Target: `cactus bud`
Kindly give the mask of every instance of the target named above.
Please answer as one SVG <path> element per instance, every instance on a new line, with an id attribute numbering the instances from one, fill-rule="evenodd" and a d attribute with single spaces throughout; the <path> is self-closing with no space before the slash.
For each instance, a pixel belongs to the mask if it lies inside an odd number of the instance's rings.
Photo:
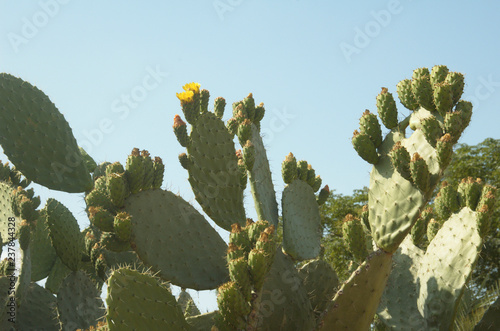
<path id="1" fill-rule="evenodd" d="M 247 235 L 250 241 L 252 246 L 256 244 L 257 240 L 259 239 L 262 232 L 269 226 L 268 222 L 263 220 L 259 220 L 259 221 L 249 224 L 245 229 L 247 233 Z"/>
<path id="2" fill-rule="evenodd" d="M 192 161 L 186 153 L 180 153 L 178 157 L 181 165 L 184 169 L 189 170 L 192 164 Z"/>
<path id="3" fill-rule="evenodd" d="M 426 193 L 430 186 L 430 173 L 426 162 L 418 153 L 414 153 L 414 154 L 410 162 L 410 169 L 411 175 L 413 182 L 422 192 Z"/>
<path id="4" fill-rule="evenodd" d="M 240 176 L 240 186 L 243 191 L 246 187 L 248 179 L 247 169 L 241 153 L 241 150 L 238 150 L 237 153 L 238 161 L 237 166 L 238 164 L 238 169 Z"/>
<path id="5" fill-rule="evenodd" d="M 163 180 L 164 175 L 165 167 L 160 157 L 155 157 L 153 165 L 153 179 L 152 188 L 154 189 L 158 189 L 161 187 Z"/>
<path id="6" fill-rule="evenodd" d="M 232 104 L 232 113 L 233 117 L 238 118 L 239 118 L 242 120 L 246 118 L 247 118 L 244 106 L 242 102 L 243 101 L 237 101 Z"/>
<path id="7" fill-rule="evenodd" d="M 342 225 L 342 229 L 343 237 L 346 243 L 349 250 L 353 255 L 357 262 L 361 262 L 365 259 L 368 254 L 366 246 L 366 238 L 364 230 L 360 220 L 352 215 L 347 214 Z"/>
<path id="8" fill-rule="evenodd" d="M 442 82 L 434 85 L 433 96 L 434 103 L 439 114 L 444 117 L 447 112 L 451 111 L 453 104 L 453 95 L 452 86 L 446 82 Z"/>
<path id="9" fill-rule="evenodd" d="M 437 158 L 439 166 L 441 169 L 445 169 L 447 167 L 451 160 L 453 152 L 453 143 L 451 135 L 447 133 L 441 137 L 437 142 L 436 146 L 436 150 Z"/>
<path id="10" fill-rule="evenodd" d="M 446 77 L 445 82 L 449 83 L 452 87 L 453 97 L 453 104 L 457 104 L 457 103 L 460 99 L 462 95 L 464 87 L 464 75 L 460 73 L 456 72 L 449 72 L 447 76 Z"/>
<path id="11" fill-rule="evenodd" d="M 233 117 L 229 119 L 226 124 L 226 127 L 229 133 L 234 137 L 234 136 L 237 132 L 238 131 L 239 123 L 238 119 L 234 117 Z"/>
<path id="12" fill-rule="evenodd" d="M 411 81 L 410 79 L 406 79 L 401 81 L 397 84 L 397 91 L 400 102 L 408 109 L 413 111 L 414 110 L 418 109 L 419 105 L 414 96 L 412 90 L 412 86 Z"/>
<path id="13" fill-rule="evenodd" d="M 150 153 L 146 150 L 141 150 L 141 155 L 143 159 L 144 173 L 144 178 L 142 190 L 146 190 L 151 189 L 154 179 L 154 169 L 153 162 L 150 156 Z"/>
<path id="14" fill-rule="evenodd" d="M 260 236 L 255 245 L 255 249 L 263 251 L 265 254 L 269 265 L 271 265 L 274 258 L 275 253 L 276 249 L 276 244 L 274 238 L 274 236 L 268 232 L 263 231 L 260 235 Z"/>
<path id="15" fill-rule="evenodd" d="M 95 207 L 89 207 L 88 212 L 89 210 L 89 218 L 92 225 L 104 232 L 109 232 L 113 231 L 114 227 L 113 228 L 114 216 L 110 212 L 99 206 Z"/>
<path id="16" fill-rule="evenodd" d="M 125 173 L 127 178 L 130 190 L 132 194 L 136 194 L 141 190 L 143 186 L 145 170 L 144 168 L 143 161 L 138 148 L 134 148 L 131 153 L 128 157 L 126 163 L 126 169 Z"/>
<path id="17" fill-rule="evenodd" d="M 253 120 L 255 116 L 255 102 L 252 93 L 250 93 L 243 101 L 243 103 L 247 117 L 249 120 L 253 121 Z"/>
<path id="18" fill-rule="evenodd" d="M 237 134 L 240 144 L 241 145 L 243 146 L 247 140 L 251 139 L 252 135 L 251 127 L 252 123 L 250 120 L 246 119 L 244 121 L 240 123 L 238 127 Z"/>
<path id="19" fill-rule="evenodd" d="M 460 112 L 447 112 L 444 118 L 444 130 L 445 132 L 450 134 L 453 142 L 456 143 L 459 139 L 462 133 L 465 128 L 462 121 L 462 116 Z"/>
<path id="20" fill-rule="evenodd" d="M 85 198 L 86 205 L 90 208 L 91 207 L 101 207 L 112 213 L 116 210 L 116 208 L 112 202 L 107 194 L 99 190 L 94 189 L 90 192 L 89 193 Z"/>
<path id="21" fill-rule="evenodd" d="M 315 171 L 309 163 L 308 165 L 307 172 L 307 176 L 306 181 L 311 187 L 312 189 L 315 183 L 316 176 Z"/>
<path id="22" fill-rule="evenodd" d="M 440 125 L 438 120 L 433 116 L 429 116 L 431 117 L 424 118 L 421 122 L 421 129 L 427 141 L 431 146 L 435 147 L 438 139 L 442 136 L 443 132 Z"/>
<path id="23" fill-rule="evenodd" d="M 476 208 L 478 210 L 482 208 L 483 206 L 487 206 L 490 211 L 494 211 L 496 187 L 489 185 L 484 185 L 478 204 Z"/>
<path id="24" fill-rule="evenodd" d="M 456 112 L 460 112 L 462 120 L 462 126 L 464 130 L 468 125 L 469 125 L 472 114 L 472 109 L 473 107 L 471 102 L 462 100 L 457 103 L 455 110 Z"/>
<path id="25" fill-rule="evenodd" d="M 235 282 L 238 286 L 246 301 L 251 301 L 251 282 L 249 270 L 248 263 L 247 259 L 245 257 L 241 257 L 236 259 L 230 260 L 228 264 L 228 268 L 231 281 Z"/>
<path id="26" fill-rule="evenodd" d="M 119 212 L 114 218 L 114 231 L 116 235 L 117 238 L 122 241 L 127 242 L 130 240 L 132 230 L 131 217 L 127 212 Z"/>
<path id="27" fill-rule="evenodd" d="M 248 139 L 243 147 L 242 152 L 243 159 L 246 167 L 250 172 L 252 170 L 255 160 L 255 147 L 253 143 L 249 140 Z"/>
<path id="28" fill-rule="evenodd" d="M 414 224 L 413 225 L 410 232 L 411 238 L 412 241 L 415 246 L 419 246 L 423 245 L 424 236 L 426 233 L 427 229 L 427 225 L 430 220 L 432 217 L 432 207 L 431 209 L 430 207 L 425 210 L 421 212 L 421 213 Z"/>
<path id="29" fill-rule="evenodd" d="M 463 178 L 457 189 L 458 193 L 458 196 L 461 207 L 468 206 L 471 210 L 475 210 L 480 198 L 482 192 L 483 186 L 482 180 L 478 178 L 475 180 L 471 177 Z"/>
<path id="30" fill-rule="evenodd" d="M 218 289 L 217 304 L 218 302 L 219 312 L 227 323 L 237 329 L 244 329 L 246 324 L 244 317 L 250 313 L 251 309 L 250 305 L 246 301 L 243 295 L 240 291 L 237 284 L 233 282 L 229 282 L 220 286 Z"/>
<path id="31" fill-rule="evenodd" d="M 457 195 L 457 191 L 450 185 L 445 181 L 443 181 L 440 190 L 435 199 L 434 203 L 434 207 L 436 214 L 441 220 L 445 220 L 449 218 L 451 214 L 457 212 L 460 208 Z"/>
<path id="32" fill-rule="evenodd" d="M 407 180 L 411 181 L 410 164 L 410 155 L 408 151 L 405 147 L 400 144 L 402 143 L 398 141 L 390 152 L 389 155 L 393 166 L 400 175 Z"/>
<path id="33" fill-rule="evenodd" d="M 398 124 L 396 103 L 391 93 L 389 93 L 387 88 L 383 87 L 381 93 L 377 96 L 376 101 L 377 108 L 379 116 L 382 122 L 386 128 L 391 129 L 395 128 Z"/>
<path id="34" fill-rule="evenodd" d="M 246 254 L 244 250 L 234 243 L 230 242 L 228 245 L 227 254 L 227 260 L 228 264 L 231 260 L 234 260 L 242 257 L 246 257 L 247 254 Z"/>
<path id="35" fill-rule="evenodd" d="M 433 86 L 439 83 L 440 83 L 444 82 L 447 76 L 449 71 L 447 67 L 444 65 L 435 65 L 432 69 L 430 75 L 430 81 L 432 85 Z"/>
<path id="36" fill-rule="evenodd" d="M 360 133 L 367 134 L 370 138 L 376 147 L 379 147 L 382 142 L 382 136 L 381 127 L 375 114 L 370 113 L 369 110 L 365 110 L 365 111 L 359 121 L 360 125 Z"/>
<path id="37" fill-rule="evenodd" d="M 322 181 L 321 177 L 318 175 L 317 175 L 314 180 L 314 183 L 312 187 L 313 188 L 313 192 L 317 192 L 321 187 Z"/>
<path id="38" fill-rule="evenodd" d="M 127 183 L 125 179 L 124 174 L 119 174 L 113 173 L 106 177 L 107 183 L 107 187 L 111 201 L 118 208 L 123 207 L 125 199 L 130 194 L 127 187 Z"/>
<path id="39" fill-rule="evenodd" d="M 352 143 L 354 148 L 360 157 L 366 161 L 371 164 L 377 164 L 379 159 L 375 146 L 371 140 L 368 135 L 359 133 L 356 129 L 353 134 Z"/>
<path id="40" fill-rule="evenodd" d="M 256 124 L 258 124 L 263 118 L 265 114 L 265 110 L 264 105 L 265 104 L 261 103 L 255 108 L 255 113 L 253 121 Z"/>
<path id="41" fill-rule="evenodd" d="M 216 116 L 220 119 L 222 119 L 224 112 L 226 104 L 226 103 L 225 99 L 221 97 L 217 97 L 214 102 L 214 112 Z"/>
<path id="42" fill-rule="evenodd" d="M 175 115 L 174 118 L 174 122 L 173 127 L 174 133 L 178 141 L 182 147 L 188 147 L 190 144 L 190 137 L 188 136 L 186 123 L 183 121 L 179 115 Z"/>
<path id="43" fill-rule="evenodd" d="M 433 217 L 432 219 L 430 219 L 427 225 L 427 237 L 429 242 L 431 242 L 441 227 L 442 224 L 434 219 Z"/>
<path id="44" fill-rule="evenodd" d="M 231 232 L 229 236 L 229 242 L 233 243 L 242 249 L 243 249 L 244 252 L 248 253 L 250 250 L 252 245 L 251 244 L 247 231 L 243 231 L 241 227 L 238 223 L 235 223 L 231 225 Z"/>
<path id="45" fill-rule="evenodd" d="M 265 252 L 256 249 L 252 249 L 248 255 L 248 262 L 251 278 L 255 291 L 258 292 L 262 287 L 264 283 L 265 277 L 270 267 Z"/>
<path id="46" fill-rule="evenodd" d="M 208 106 L 210 94 L 208 90 L 204 89 L 203 88 L 200 92 L 200 111 L 202 114 L 208 112 Z"/>
<path id="47" fill-rule="evenodd" d="M 307 181 L 308 171 L 308 165 L 307 161 L 303 160 L 301 160 L 297 162 L 297 178 L 304 181 Z"/>
<path id="48" fill-rule="evenodd" d="M 317 202 L 319 206 L 323 205 L 327 200 L 330 194 L 330 193 L 328 185 L 325 185 L 324 188 L 321 189 L 318 195 Z"/>
<path id="49" fill-rule="evenodd" d="M 430 80 L 430 76 L 428 68 L 419 68 L 414 70 L 412 78 L 412 91 L 415 98 L 419 105 L 427 110 L 431 111 L 436 110 L 433 101 L 433 92 Z"/>

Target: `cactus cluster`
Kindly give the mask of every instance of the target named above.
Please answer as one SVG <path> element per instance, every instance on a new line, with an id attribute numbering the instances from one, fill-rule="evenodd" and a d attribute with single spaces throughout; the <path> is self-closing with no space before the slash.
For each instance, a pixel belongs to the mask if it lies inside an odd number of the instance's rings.
<path id="1" fill-rule="evenodd" d="M 260 130 L 265 111 L 263 103 L 257 105 L 252 94 L 232 105 L 232 117 L 224 123 L 225 99 L 218 97 L 209 111 L 210 94 L 196 83 L 186 84 L 178 96 L 185 121 L 176 114 L 172 128 L 179 143 L 186 151 L 179 155 L 179 163 L 185 168 L 196 199 L 206 216 L 178 195 L 162 188 L 165 167 L 159 157 L 152 158 L 147 151 L 134 148 L 123 166 L 120 162 L 96 163 L 83 149 L 79 148 L 64 117 L 41 90 L 9 74 L 0 74 L 0 143 L 15 168 L 0 162 L 0 238 L 3 245 L 18 239 L 21 267 L 16 275 L 8 259 L 0 264 L 0 285 L 14 290 L 1 292 L 0 329 L 107 330 L 368 330 L 376 313 L 386 327 L 398 329 L 447 329 L 452 325 L 457 306 L 489 229 L 496 188 L 467 177 L 456 189 L 444 182 L 431 208 L 427 205 L 451 158 L 454 145 L 470 121 L 472 105 L 460 99 L 464 85 L 463 75 L 449 71 L 444 65 L 432 69 L 420 68 L 396 86 L 400 102 L 412 113 L 400 122 L 395 99 L 386 87 L 376 98 L 378 116 L 365 110 L 351 142 L 361 158 L 374 165 L 370 177 L 369 201 L 359 219 L 347 214 L 342 229 L 347 246 L 354 258 L 352 275 L 341 285 L 333 268 L 321 258 L 322 229 L 319 208 L 329 197 L 329 188 L 306 160 L 298 160 L 289 152 L 282 164 L 282 177 L 285 185 L 279 206 Z M 59 201 L 48 198 L 43 208 L 29 185 L 31 181 L 59 191 L 83 193 L 90 226 L 81 230 L 73 214 Z M 186 290 L 216 289 L 218 310 L 201 314 Z M 248 219 L 243 203 L 248 181 L 258 220 Z M 221 228 L 230 232 L 227 244 L 207 220 L 206 215 Z M 170 284 L 183 288 L 177 300 L 171 293 Z M 106 309 L 100 297 L 103 284 L 107 283 Z M 384 138 L 378 117 L 388 132 Z M 16 219 L 14 231 L 6 220 Z M 47 278 L 44 288 L 35 282 Z"/>

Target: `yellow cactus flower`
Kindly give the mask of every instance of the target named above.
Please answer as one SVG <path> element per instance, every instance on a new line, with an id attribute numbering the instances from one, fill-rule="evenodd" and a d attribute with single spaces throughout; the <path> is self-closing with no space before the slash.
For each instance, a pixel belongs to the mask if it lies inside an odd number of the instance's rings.
<path id="1" fill-rule="evenodd" d="M 192 101 L 193 100 L 194 92 L 190 90 L 187 90 L 187 91 L 179 93 L 176 93 L 177 98 L 182 102 L 180 103 L 188 103 Z"/>
<path id="2" fill-rule="evenodd" d="M 193 83 L 188 83 L 183 86 L 183 89 L 186 91 L 191 91 L 195 93 L 198 93 L 200 89 L 200 85 L 201 84 L 192 82 Z"/>

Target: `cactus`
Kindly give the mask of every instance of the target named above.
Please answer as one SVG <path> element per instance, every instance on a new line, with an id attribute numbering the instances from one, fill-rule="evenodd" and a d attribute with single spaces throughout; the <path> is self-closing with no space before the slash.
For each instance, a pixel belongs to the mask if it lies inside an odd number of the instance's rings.
<path id="1" fill-rule="evenodd" d="M 202 214 L 177 194 L 161 188 L 166 168 L 161 159 L 135 147 L 123 165 L 117 161 L 98 164 L 77 145 L 68 123 L 44 93 L 21 79 L 7 74 L 0 74 L 0 104 L 5 105 L 0 116 L 0 144 L 16 168 L 0 162 L 0 240 L 4 244 L 20 240 L 21 266 L 12 295 L 0 294 L 2 302 L 13 302 L 19 312 L 14 326 L 7 323 L 8 309 L 0 310 L 2 328 L 57 330 L 61 329 L 272 330 L 368 330 L 375 314 L 388 328 L 447 329 L 452 325 L 456 307 L 479 253 L 484 236 L 489 232 L 496 189 L 468 177 L 456 189 L 444 183 L 431 211 L 427 205 L 452 156 L 453 147 L 471 119 L 472 105 L 460 99 L 464 84 L 463 74 L 451 72 L 444 66 L 435 66 L 431 71 L 422 67 L 396 86 L 400 102 L 413 112 L 400 122 L 394 96 L 384 87 L 376 99 L 377 112 L 388 133 L 384 136 L 376 115 L 365 110 L 351 143 L 362 158 L 374 166 L 370 176 L 369 202 L 359 219 L 347 215 L 343 230 L 348 249 L 353 253 L 352 274 L 342 285 L 330 265 L 320 259 L 322 230 L 319 206 L 327 200 L 330 191 L 310 164 L 289 153 L 281 166 L 285 186 L 281 199 L 281 216 L 260 128 L 266 110 L 262 103 L 257 105 L 252 94 L 232 104 L 232 117 L 224 124 L 225 98 L 215 98 L 213 111 L 209 111 L 210 93 L 195 83 L 186 84 L 177 96 L 186 122 L 176 114 L 172 131 L 185 151 L 178 156 L 200 207 L 213 222 L 230 233 L 228 245 Z M 71 211 L 52 198 L 39 210 L 40 200 L 28 187 L 31 181 L 69 193 L 82 191 L 90 226 L 81 231 Z M 217 289 L 218 311 L 201 314 L 184 288 L 198 290 Z M 247 219 L 242 197 L 249 181 L 258 221 Z M 1 266 L 0 284 L 8 284 L 13 269 L 8 259 Z M 104 281 L 108 284 L 107 309 L 99 298 Z M 183 289 L 178 300 L 174 298 L 166 281 Z M 13 232 L 8 223 L 11 218 L 19 219 Z M 45 288 L 33 283 L 47 277 Z M 415 131 L 407 137 L 405 130 L 408 126 Z"/>

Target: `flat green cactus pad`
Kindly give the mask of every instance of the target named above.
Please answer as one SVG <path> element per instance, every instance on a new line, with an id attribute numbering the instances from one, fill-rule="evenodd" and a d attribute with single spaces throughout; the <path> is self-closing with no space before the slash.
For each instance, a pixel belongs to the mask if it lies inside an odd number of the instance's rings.
<path id="1" fill-rule="evenodd" d="M 425 255 L 422 259 L 418 274 L 420 289 L 417 303 L 419 311 L 426 318 L 428 327 L 439 327 L 443 330 L 449 330 L 453 325 L 454 316 L 465 286 L 477 261 L 483 243 L 478 231 L 477 220 L 477 213 L 466 207 L 459 212 L 453 215 L 443 225 L 429 245 Z"/>
<path id="2" fill-rule="evenodd" d="M 25 294 L 25 299 L 21 303 L 16 316 L 16 326 L 17 330 L 37 330 L 56 331 L 60 330 L 60 327 L 56 311 L 56 297 L 47 290 L 35 283 L 31 283 Z"/>
<path id="3" fill-rule="evenodd" d="M 207 215 L 219 226 L 229 231 L 232 224 L 237 223 L 243 226 L 246 220 L 243 202 L 243 192 L 240 185 L 240 177 L 234 143 L 222 120 L 216 117 L 213 113 L 208 112 L 201 115 L 191 132 L 191 144 L 188 149 L 189 155 L 192 162 L 189 168 L 189 180 L 196 199 L 200 204 Z"/>
<path id="4" fill-rule="evenodd" d="M 0 143 L 9 159 L 25 177 L 48 188 L 72 193 L 83 192 L 92 188 L 92 181 L 69 125 L 62 114 L 42 91 L 19 78 L 3 73 L 0 77 Z"/>
<path id="5" fill-rule="evenodd" d="M 298 270 L 300 278 L 303 280 L 303 284 L 308 294 L 312 307 L 316 312 L 320 312 L 324 310 L 331 299 L 335 295 L 339 282 L 337 275 L 334 270 L 326 261 L 318 259 L 319 260 L 313 260 L 305 264 Z"/>
<path id="6" fill-rule="evenodd" d="M 205 219 L 201 214 L 182 198 L 168 191 L 158 190 L 147 190 L 131 196 L 125 201 L 125 209 L 132 217 L 132 246 L 145 265 L 151 266 L 154 271 L 158 271 L 160 277 L 182 287 L 200 290 L 213 289 L 225 282 L 229 279 L 225 258 L 227 246 L 215 230 Z"/>
<path id="7" fill-rule="evenodd" d="M 189 330 L 189 326 L 186 322 L 182 313 L 181 309 L 177 304 L 174 296 L 163 286 L 159 284 L 158 280 L 147 274 L 142 274 L 134 270 L 126 269 L 121 269 L 114 271 L 108 281 L 108 294 L 106 301 L 108 306 L 107 319 L 110 330 L 169 330 L 173 331 L 182 330 Z"/>
<path id="8" fill-rule="evenodd" d="M 59 257 L 57 257 L 52 267 L 45 284 L 45 288 L 51 292 L 55 294 L 58 292 L 61 285 L 64 280 L 72 271 L 63 263 Z"/>
<path id="9" fill-rule="evenodd" d="M 50 237 L 45 213 L 41 213 L 36 223 L 35 229 L 31 234 L 31 238 L 30 247 L 32 260 L 31 265 L 31 281 L 39 281 L 47 277 L 52 269 L 57 257 L 56 251 L 52 245 Z"/>
<path id="10" fill-rule="evenodd" d="M 278 208 L 276 200 L 276 196 L 270 170 L 269 164 L 264 146 L 260 135 L 260 131 L 255 124 L 251 124 L 252 132 L 251 141 L 255 148 L 255 160 L 252 169 L 248 171 L 251 188 L 257 214 L 260 220 L 265 220 L 273 225 L 278 226 Z"/>
<path id="11" fill-rule="evenodd" d="M 369 256 L 365 262 L 361 264 L 340 289 L 330 304 L 328 310 L 324 316 L 322 322 L 323 324 L 321 330 L 368 330 L 378 306 L 389 276 L 392 265 L 392 255 L 388 254 L 381 250 L 378 250 Z"/>
<path id="12" fill-rule="evenodd" d="M 320 242 L 322 235 L 321 220 L 318 205 L 313 191 L 310 185 L 304 181 L 297 179 L 285 187 L 282 199 L 283 221 L 283 248 L 286 253 L 296 259 L 303 260 L 316 258 L 320 252 Z"/>
<path id="13" fill-rule="evenodd" d="M 63 330 L 86 329 L 97 324 L 98 320 L 104 316 L 104 305 L 95 286 L 87 275 L 83 271 L 78 271 L 72 273 L 65 278 L 57 294 L 57 309 Z"/>

